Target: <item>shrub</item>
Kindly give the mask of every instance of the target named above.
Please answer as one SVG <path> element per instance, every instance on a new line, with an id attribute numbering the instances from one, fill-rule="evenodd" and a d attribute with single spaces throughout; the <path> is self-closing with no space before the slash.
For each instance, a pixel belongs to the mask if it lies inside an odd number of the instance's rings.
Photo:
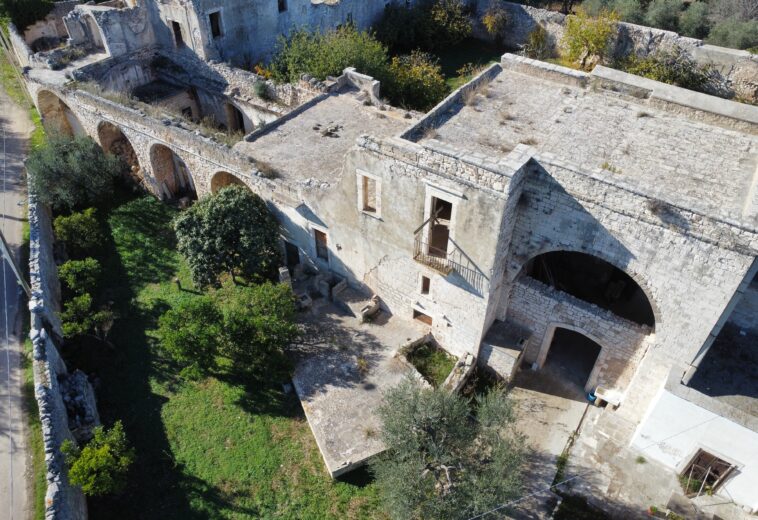
<path id="1" fill-rule="evenodd" d="M 548 33 L 542 25 L 537 24 L 533 30 L 529 33 L 524 50 L 526 55 L 530 58 L 541 60 L 549 58 L 553 55 L 553 50 Z"/>
<path id="2" fill-rule="evenodd" d="M 297 331 L 294 321 L 295 309 L 294 296 L 290 287 L 285 284 L 266 283 L 261 285 L 249 287 L 226 286 L 217 293 L 216 300 L 222 314 L 222 340 L 221 353 L 235 362 L 237 366 L 247 369 L 255 369 L 281 356 L 285 347 L 295 339 Z"/>
<path id="3" fill-rule="evenodd" d="M 679 24 L 680 29 L 683 34 L 690 37 L 702 39 L 708 35 L 710 30 L 709 11 L 708 4 L 703 1 L 697 1 L 690 4 L 688 8 L 681 13 Z"/>
<path id="4" fill-rule="evenodd" d="M 174 223 L 179 250 L 187 260 L 195 283 L 200 286 L 218 285 L 221 274 L 228 273 L 232 279 L 238 274 L 249 280 L 272 278 L 280 262 L 278 223 L 262 199 L 243 186 L 229 186 L 222 189 L 215 195 L 205 197 L 177 217 Z"/>
<path id="5" fill-rule="evenodd" d="M 299 31 L 294 33 L 287 39 L 280 37 L 275 55 L 270 65 L 271 73 L 276 80 L 281 81 L 297 82 L 302 74 L 308 74 L 322 80 L 329 76 L 337 76 L 347 67 L 352 66 L 361 72 L 378 78 L 382 78 L 387 66 L 387 49 L 368 32 L 359 32 L 353 26 L 349 25 L 326 33 Z"/>
<path id="6" fill-rule="evenodd" d="M 58 271 L 59 277 L 70 293 L 77 295 L 88 293 L 91 294 L 96 289 L 101 270 L 99 262 L 93 258 L 86 258 L 82 260 L 70 260 L 59 266 Z"/>
<path id="7" fill-rule="evenodd" d="M 431 108 L 441 101 L 449 91 L 436 58 L 429 54 L 414 50 L 410 55 L 398 56 L 392 58 L 386 83 L 385 92 L 392 104 L 408 108 L 414 108 L 425 111 Z"/>
<path id="8" fill-rule="evenodd" d="M 69 440 L 64 441 L 61 447 L 68 469 L 68 478 L 71 483 L 80 487 L 86 496 L 99 496 L 119 493 L 124 489 L 129 468 L 134 460 L 134 451 L 129 445 L 121 422 L 117 421 L 110 430 L 106 430 L 101 426 L 95 428 L 93 437 L 81 450 Z"/>
<path id="9" fill-rule="evenodd" d="M 708 42 L 712 44 L 741 49 L 747 49 L 758 46 L 758 20 L 744 21 L 727 20 L 718 23 L 713 27 L 708 37 Z"/>
<path id="10" fill-rule="evenodd" d="M 190 368 L 188 372 L 203 373 L 216 367 L 216 357 L 219 352 L 222 317 L 215 304 L 209 296 L 198 296 L 180 303 L 160 317 L 159 322 L 158 335 L 161 341 L 161 346 L 170 357 L 185 368 Z"/>
<path id="11" fill-rule="evenodd" d="M 431 22 L 431 36 L 434 42 L 433 48 L 443 48 L 452 46 L 460 42 L 471 34 L 472 29 L 472 25 L 468 10 L 464 3 L 460 0 L 438 0 L 431 4 L 430 12 Z"/>
<path id="12" fill-rule="evenodd" d="M 642 24 L 644 21 L 644 10 L 639 0 L 615 0 L 611 5 L 610 9 L 617 13 L 620 19 L 625 22 L 637 24 Z"/>
<path id="13" fill-rule="evenodd" d="M 419 518 L 450 519 L 467 518 L 504 503 L 517 496 L 521 484 L 520 471 L 524 450 L 523 438 L 513 431 L 514 417 L 511 403 L 502 389 L 493 390 L 488 395 L 477 398 L 476 419 L 466 399 L 457 394 L 441 390 L 422 389 L 416 382 L 409 379 L 387 392 L 378 413 L 382 423 L 382 438 L 388 450 L 372 463 L 378 489 L 387 511 L 391 517 L 400 519 Z"/>
<path id="14" fill-rule="evenodd" d="M 406 53 L 417 49 L 431 51 L 452 46 L 471 35 L 472 25 L 468 9 L 461 0 L 430 0 L 421 2 L 410 8 L 392 4 L 387 6 L 381 20 L 375 25 L 376 37 L 396 53 Z"/>
<path id="15" fill-rule="evenodd" d="M 597 17 L 590 17 L 583 9 L 579 8 L 576 15 L 568 16 L 562 43 L 564 57 L 570 61 L 578 63 L 583 70 L 589 68 L 590 64 L 596 61 L 603 61 L 608 53 L 611 39 L 615 35 L 618 17 L 615 13 L 603 10 Z"/>
<path id="16" fill-rule="evenodd" d="M 671 51 L 660 51 L 645 58 L 631 57 L 623 67 L 626 72 L 670 84 L 697 91 L 705 91 L 713 75 L 712 67 L 695 63 L 689 55 L 679 47 Z"/>
<path id="17" fill-rule="evenodd" d="M 647 12 L 645 16 L 645 21 L 647 25 L 665 30 L 676 31 L 678 30 L 679 15 L 682 10 L 683 4 L 681 0 L 652 0 L 648 6 Z"/>
<path id="18" fill-rule="evenodd" d="M 67 253 L 72 257 L 81 258 L 90 254 L 97 250 L 103 243 L 103 234 L 99 223 L 96 216 L 96 212 L 95 208 L 88 208 L 81 212 L 77 212 L 67 216 L 59 216 L 55 218 L 53 225 L 56 238 L 64 244 Z"/>
<path id="19" fill-rule="evenodd" d="M 490 35 L 494 37 L 499 37 L 500 33 L 507 25 L 507 13 L 503 8 L 498 5 L 493 3 L 484 13 L 481 20 L 485 28 Z"/>
<path id="20" fill-rule="evenodd" d="M 61 318 L 63 331 L 65 338 L 72 338 L 76 336 L 85 335 L 94 332 L 98 338 L 103 338 L 107 333 L 113 321 L 113 316 L 112 312 L 106 309 L 96 310 L 94 306 L 94 300 L 90 293 L 83 293 L 73 297 L 64 303 L 64 307 L 61 313 Z"/>
<path id="21" fill-rule="evenodd" d="M 33 149 L 29 155 L 26 165 L 30 175 L 30 186 L 38 201 L 58 209 L 68 209 L 97 202 L 112 193 L 114 179 L 123 169 L 122 161 L 113 155 L 104 153 L 100 147 L 89 137 L 68 138 L 59 136 L 49 138 L 45 145 Z"/>

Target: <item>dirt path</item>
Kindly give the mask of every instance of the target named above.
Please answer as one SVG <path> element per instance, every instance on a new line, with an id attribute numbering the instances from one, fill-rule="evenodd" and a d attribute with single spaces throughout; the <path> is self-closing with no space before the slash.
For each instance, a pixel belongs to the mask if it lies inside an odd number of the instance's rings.
<path id="1" fill-rule="evenodd" d="M 12 520 L 23 520 L 29 517 L 30 504 L 26 474 L 28 465 L 25 436 L 25 423 L 22 411 L 22 395 L 23 373 L 21 366 L 23 339 L 20 335 L 20 289 L 9 266 L 4 261 L 0 281 L 0 293 L 2 297 L 0 308 L 0 517 Z M 26 111 L 13 103 L 4 91 L 0 88 L 0 188 L 2 192 L 0 203 L 0 213 L 2 217 L 2 231 L 17 260 L 22 242 L 22 224 L 26 219 L 24 204 L 26 189 L 23 179 L 23 164 L 33 126 Z"/>

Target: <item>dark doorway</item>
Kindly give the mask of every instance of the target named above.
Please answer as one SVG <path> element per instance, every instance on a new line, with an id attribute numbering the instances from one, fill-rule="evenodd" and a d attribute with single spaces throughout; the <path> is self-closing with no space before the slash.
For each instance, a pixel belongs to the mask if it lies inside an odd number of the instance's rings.
<path id="1" fill-rule="evenodd" d="M 645 293 L 632 278 L 619 268 L 597 257 L 584 253 L 564 251 L 555 251 L 542 254 L 529 261 L 524 268 L 527 275 L 562 291 L 612 312 L 621 317 L 639 324 L 655 327 L 655 319 L 652 307 Z"/>
<path id="2" fill-rule="evenodd" d="M 291 276 L 294 274 L 294 268 L 300 263 L 300 259 L 299 250 L 297 246 L 285 240 L 285 248 L 286 264 Z"/>
<path id="3" fill-rule="evenodd" d="M 447 258 L 448 243 L 449 239 L 452 213 L 452 203 L 432 196 L 432 205 L 431 209 L 433 218 L 432 217 L 429 241 L 429 255 L 441 258 Z"/>
<path id="4" fill-rule="evenodd" d="M 587 383 L 602 347 L 581 333 L 562 328 L 556 328 L 551 342 L 547 356 L 541 371 L 547 376 L 566 394 L 578 399 L 583 399 Z"/>
<path id="5" fill-rule="evenodd" d="M 176 46 L 179 47 L 183 47 L 184 43 L 181 29 L 181 25 L 176 21 L 172 21 L 171 24 L 175 40 Z"/>
<path id="6" fill-rule="evenodd" d="M 245 128 L 244 117 L 242 112 L 238 108 L 228 102 L 226 106 L 227 114 L 227 126 L 230 131 L 235 132 L 244 132 Z"/>

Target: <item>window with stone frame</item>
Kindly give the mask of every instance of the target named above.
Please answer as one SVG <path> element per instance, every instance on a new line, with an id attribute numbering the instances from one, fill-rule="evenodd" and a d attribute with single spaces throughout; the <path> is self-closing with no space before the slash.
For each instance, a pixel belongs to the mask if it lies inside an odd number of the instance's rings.
<path id="1" fill-rule="evenodd" d="M 323 260 L 328 261 L 329 257 L 328 252 L 328 244 L 327 237 L 326 233 L 319 230 L 314 230 L 314 234 L 316 253 L 317 257 Z"/>
<path id="2" fill-rule="evenodd" d="M 691 497 L 699 496 L 705 494 L 712 494 L 721 485 L 734 469 L 734 465 L 702 449 L 698 449 L 695 455 L 679 476 L 680 481 L 686 495 Z"/>
<path id="3" fill-rule="evenodd" d="M 381 183 L 377 178 L 364 172 L 358 171 L 357 175 L 358 209 L 364 213 L 378 218 L 380 214 Z"/>

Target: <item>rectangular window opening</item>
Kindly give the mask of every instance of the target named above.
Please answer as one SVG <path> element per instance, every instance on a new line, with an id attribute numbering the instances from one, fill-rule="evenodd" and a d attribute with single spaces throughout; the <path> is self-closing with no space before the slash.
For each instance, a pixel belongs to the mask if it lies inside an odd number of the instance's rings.
<path id="1" fill-rule="evenodd" d="M 686 495 L 690 497 L 713 493 L 721 485 L 731 472 L 735 466 L 701 449 L 695 455 L 692 460 L 680 475 L 680 481 Z"/>
<path id="2" fill-rule="evenodd" d="M 288 6 L 287 5 L 287 0 L 278 0 L 278 11 L 281 13 L 287 11 Z"/>
<path id="3" fill-rule="evenodd" d="M 432 216 L 431 226 L 429 236 L 428 254 L 440 258 L 447 258 L 448 244 L 450 232 L 450 223 L 452 216 L 452 203 L 432 196 L 431 206 Z"/>
<path id="4" fill-rule="evenodd" d="M 431 281 L 429 277 L 423 276 L 421 278 L 421 294 L 426 295 L 428 295 L 430 291 L 430 285 Z"/>
<path id="5" fill-rule="evenodd" d="M 371 213 L 376 213 L 377 209 L 376 192 L 376 180 L 363 175 L 362 180 L 363 195 L 362 208 L 363 211 Z"/>
<path id="6" fill-rule="evenodd" d="M 430 326 L 432 325 L 432 317 L 426 314 L 416 310 L 414 310 L 413 313 L 413 317 L 414 319 L 423 323 Z"/>
<path id="7" fill-rule="evenodd" d="M 318 230 L 314 230 L 315 237 L 316 253 L 318 258 L 328 261 L 328 254 L 327 237 L 326 233 Z"/>
<path id="8" fill-rule="evenodd" d="M 177 47 L 183 47 L 184 43 L 182 34 L 181 25 L 175 21 L 171 21 L 172 30 L 174 35 L 175 41 Z"/>
<path id="9" fill-rule="evenodd" d="M 218 11 L 209 14 L 209 18 L 211 30 L 211 34 L 213 38 L 218 38 L 222 36 L 220 13 Z"/>

